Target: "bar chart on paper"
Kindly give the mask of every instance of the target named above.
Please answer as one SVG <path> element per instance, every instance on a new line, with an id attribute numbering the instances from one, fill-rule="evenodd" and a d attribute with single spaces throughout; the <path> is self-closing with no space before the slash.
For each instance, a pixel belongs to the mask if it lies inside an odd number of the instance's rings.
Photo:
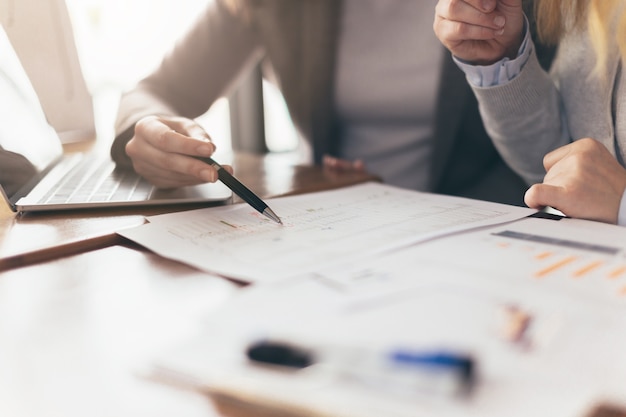
<path id="1" fill-rule="evenodd" d="M 573 220 L 571 224 L 541 219 L 524 219 L 517 222 L 440 239 L 413 247 L 388 259 L 377 260 L 374 264 L 362 263 L 357 267 L 322 271 L 318 277 L 344 293 L 348 293 L 359 296 L 401 292 L 406 289 L 435 284 L 439 286 L 444 282 L 455 291 L 465 291 L 470 282 L 474 285 L 481 281 L 489 292 L 496 286 L 501 286 L 504 293 L 519 291 L 534 293 L 541 287 L 548 289 L 541 294 L 565 294 L 595 302 L 605 303 L 609 300 L 626 306 L 626 242 L 623 228 Z M 601 238 L 594 237 L 593 228 L 602 228 Z M 615 239 L 605 239 L 611 235 Z"/>
<path id="2" fill-rule="evenodd" d="M 574 292 L 583 297 L 617 301 L 626 303 L 626 239 L 619 235 L 625 231 L 618 227 L 611 227 L 616 239 L 601 241 L 594 238 L 594 234 L 584 228 L 592 223 L 581 222 L 569 228 L 562 224 L 546 220 L 528 219 L 514 224 L 472 236 L 472 245 L 465 241 L 463 253 L 460 263 L 505 279 L 526 281 L 525 285 L 535 285 L 556 288 L 560 291 Z M 606 225 L 592 225 L 604 229 Z"/>
<path id="3" fill-rule="evenodd" d="M 530 262 L 536 263 L 537 269 L 532 273 L 533 277 L 540 279 L 557 275 L 572 279 L 581 279 L 587 277 L 599 276 L 610 280 L 616 280 L 620 278 L 626 278 L 626 258 L 618 256 L 622 250 L 618 247 L 590 244 L 569 240 L 552 238 L 540 235 L 516 232 L 507 230 L 491 234 L 497 245 L 502 250 L 518 245 L 517 249 L 528 253 Z M 540 243 L 551 247 L 533 245 L 533 243 Z M 507 241 L 497 238 L 513 239 Z M 626 292 L 626 282 L 624 289 Z"/>

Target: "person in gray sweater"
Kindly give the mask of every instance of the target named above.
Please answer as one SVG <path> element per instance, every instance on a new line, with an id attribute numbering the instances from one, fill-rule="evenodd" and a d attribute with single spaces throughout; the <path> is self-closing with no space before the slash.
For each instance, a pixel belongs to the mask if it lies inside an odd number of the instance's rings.
<path id="1" fill-rule="evenodd" d="M 187 33 L 165 57 L 158 68 L 122 96 L 116 124 L 116 137 L 111 149 L 112 157 L 119 164 L 131 167 L 160 187 L 171 187 L 216 180 L 215 169 L 189 156 L 209 156 L 215 149 L 209 137 L 193 119 L 206 111 L 215 100 L 231 91 L 241 75 L 260 62 L 265 76 L 279 87 L 297 130 L 312 149 L 311 163 L 350 169 L 363 169 L 382 178 L 386 183 L 406 188 L 522 205 L 526 184 L 502 159 L 484 129 L 475 99 L 460 70 L 432 31 L 432 14 L 437 0 L 216 0 L 209 3 Z M 549 63 L 551 50 L 545 49 L 545 66 Z"/>
<path id="2" fill-rule="evenodd" d="M 600 0 L 538 0 L 535 11 L 540 39 L 558 44 L 558 51 L 549 73 L 538 65 L 536 50 L 522 6 L 522 0 L 439 0 L 435 14 L 434 29 L 438 38 L 453 54 L 458 65 L 463 69 L 477 99 L 485 126 L 497 149 L 510 166 L 531 186 L 525 194 L 525 203 L 534 208 L 551 206 L 570 216 L 626 225 L 626 171 L 623 167 L 626 156 L 626 86 L 622 69 L 626 48 L 625 27 L 623 2 Z"/>

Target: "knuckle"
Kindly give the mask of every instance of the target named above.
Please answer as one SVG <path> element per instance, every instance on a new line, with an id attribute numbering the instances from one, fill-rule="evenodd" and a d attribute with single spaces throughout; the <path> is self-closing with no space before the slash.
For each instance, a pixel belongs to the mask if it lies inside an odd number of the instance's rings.
<path id="1" fill-rule="evenodd" d="M 146 126 L 147 122 L 148 121 L 144 118 L 140 120 L 135 124 L 134 132 L 135 130 L 135 135 L 140 135 L 144 134 L 147 128 Z"/>
<path id="2" fill-rule="evenodd" d="M 437 16 L 445 20 L 453 20 L 459 16 L 457 16 L 462 5 L 462 0 L 442 0 L 438 2 L 435 9 Z"/>
<path id="3" fill-rule="evenodd" d="M 164 149 L 166 149 L 169 141 L 169 132 L 171 131 L 165 130 L 161 130 L 156 136 L 156 142 L 158 146 Z"/>
<path id="4" fill-rule="evenodd" d="M 456 16 L 458 15 L 460 11 L 464 9 L 465 4 L 464 0 L 448 0 L 448 2 L 446 6 L 446 13 L 450 16 Z"/>
<path id="5" fill-rule="evenodd" d="M 456 22 L 451 22 L 450 29 L 449 27 L 450 35 L 450 36 L 458 39 L 462 39 L 466 38 L 470 35 L 469 26 L 461 22 L 455 21 Z"/>
<path id="6" fill-rule="evenodd" d="M 160 153 L 157 158 L 158 160 L 158 165 L 164 169 L 169 171 L 173 171 L 175 168 L 175 158 L 174 158 L 170 155 L 166 153 Z"/>
<path id="7" fill-rule="evenodd" d="M 132 158 L 136 157 L 138 154 L 136 141 L 132 138 L 125 146 L 125 151 L 128 156 Z"/>
<path id="8" fill-rule="evenodd" d="M 151 123 L 155 120 L 155 116 L 146 116 L 137 121 L 135 125 L 135 132 L 145 132 L 149 127 Z"/>
<path id="9" fill-rule="evenodd" d="M 579 141 L 581 148 L 590 150 L 599 149 L 600 146 L 604 146 L 597 141 L 593 139 L 589 138 L 584 138 L 579 140 Z"/>
<path id="10" fill-rule="evenodd" d="M 441 18 L 445 17 L 447 14 L 448 9 L 449 11 L 449 1 L 451 0 L 439 0 L 435 7 L 435 16 Z"/>

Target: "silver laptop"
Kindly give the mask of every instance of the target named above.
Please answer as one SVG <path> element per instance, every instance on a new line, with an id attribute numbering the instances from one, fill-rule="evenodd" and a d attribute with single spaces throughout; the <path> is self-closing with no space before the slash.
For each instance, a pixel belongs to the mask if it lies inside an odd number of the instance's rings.
<path id="1" fill-rule="evenodd" d="M 47 121 L 36 94 L 7 37 L 0 27 L 0 192 L 14 211 L 20 212 L 120 206 L 177 204 L 203 202 L 221 205 L 232 197 L 232 191 L 221 183 L 212 183 L 167 190 L 157 189 L 132 171 L 118 169 L 110 158 L 108 149 L 97 149 L 93 152 L 64 155 L 60 138 Z"/>

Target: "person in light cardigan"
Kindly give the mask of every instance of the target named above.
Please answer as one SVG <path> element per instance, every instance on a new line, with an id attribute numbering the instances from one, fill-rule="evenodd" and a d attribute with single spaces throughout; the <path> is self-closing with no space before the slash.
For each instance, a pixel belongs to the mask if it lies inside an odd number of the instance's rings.
<path id="1" fill-rule="evenodd" d="M 549 73 L 538 65 L 535 42 L 530 33 L 531 26 L 522 9 L 522 0 L 439 0 L 435 10 L 434 30 L 438 38 L 451 52 L 457 64 L 464 72 L 478 101 L 484 124 L 496 147 L 505 160 L 530 186 L 525 195 L 525 203 L 533 208 L 554 207 L 569 216 L 626 225 L 626 171 L 623 166 L 626 156 L 626 83 L 623 65 L 626 54 L 626 2 L 619 0 L 538 0 L 534 7 L 539 40 L 558 45 L 558 51 Z"/>

